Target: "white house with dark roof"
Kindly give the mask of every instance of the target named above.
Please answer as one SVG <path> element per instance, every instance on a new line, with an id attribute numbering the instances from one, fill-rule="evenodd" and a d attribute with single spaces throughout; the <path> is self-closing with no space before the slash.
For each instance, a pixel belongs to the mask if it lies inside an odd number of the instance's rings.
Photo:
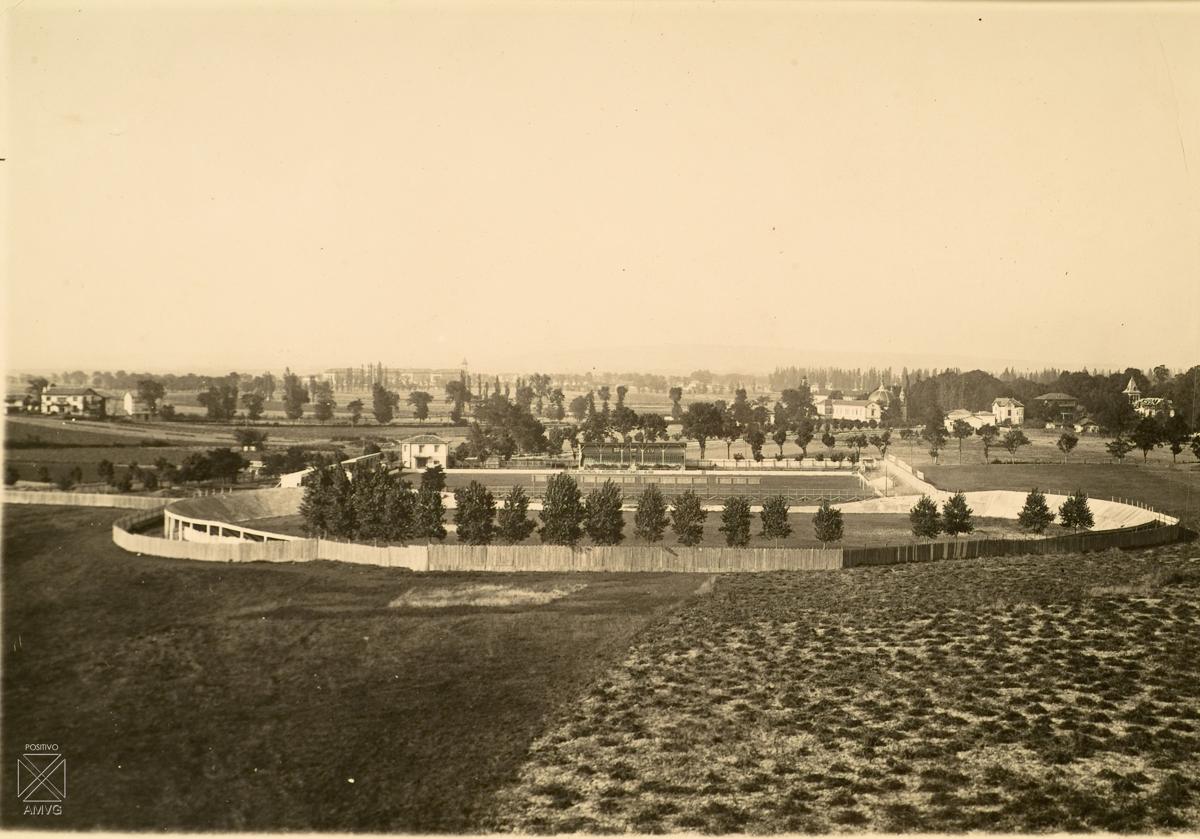
<path id="1" fill-rule="evenodd" d="M 41 413 L 50 415 L 104 417 L 106 413 L 105 404 L 107 399 L 89 387 L 60 387 L 52 386 L 43 390 L 41 396 Z"/>
<path id="2" fill-rule="evenodd" d="M 135 419 L 141 419 L 146 420 L 150 419 L 152 412 L 148 403 L 130 391 L 126 391 L 123 396 L 122 401 L 122 407 L 125 416 Z"/>
<path id="3" fill-rule="evenodd" d="M 405 469 L 424 469 L 439 466 L 444 468 L 448 467 L 449 447 L 447 441 L 433 434 L 421 434 L 401 441 L 400 450 L 401 467 Z"/>
<path id="4" fill-rule="evenodd" d="M 994 400 L 992 407 L 992 411 L 997 427 L 1007 422 L 1013 426 L 1021 426 L 1024 421 L 1024 405 L 1012 397 L 1001 397 Z"/>

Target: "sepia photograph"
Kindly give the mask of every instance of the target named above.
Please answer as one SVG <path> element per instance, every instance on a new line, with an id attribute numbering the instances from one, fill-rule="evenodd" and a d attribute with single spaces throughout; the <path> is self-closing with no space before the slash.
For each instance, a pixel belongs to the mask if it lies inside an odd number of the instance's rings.
<path id="1" fill-rule="evenodd" d="M 8 0 L 1 18 L 0 159 L 5 394 L 0 587 L 0 832 L 11 833 L 537 835 L 1200 834 L 1200 2 L 856 2 L 728 0 Z"/>

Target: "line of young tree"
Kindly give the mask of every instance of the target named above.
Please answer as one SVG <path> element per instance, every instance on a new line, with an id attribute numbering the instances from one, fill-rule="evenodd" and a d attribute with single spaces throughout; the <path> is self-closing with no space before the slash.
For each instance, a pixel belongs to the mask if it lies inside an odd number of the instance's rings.
<path id="1" fill-rule="evenodd" d="M 939 513 L 938 504 L 929 495 L 922 495 L 910 510 L 909 516 L 912 533 L 919 538 L 933 539 L 942 534 L 955 537 L 972 533 L 975 529 L 973 510 L 968 506 L 965 495 L 959 492 L 946 499 Z M 1044 493 L 1035 488 L 1026 496 L 1024 505 L 1018 516 L 1018 525 L 1027 532 L 1041 534 L 1054 522 L 1055 514 L 1049 509 Z M 1085 492 L 1080 488 L 1065 499 L 1058 512 L 1061 526 L 1076 532 L 1094 527 L 1094 518 Z"/>
<path id="2" fill-rule="evenodd" d="M 1147 460 L 1150 452 L 1166 445 L 1172 456 L 1172 462 L 1177 463 L 1177 456 L 1189 447 L 1194 457 L 1200 462 L 1200 434 L 1193 435 L 1193 430 L 1181 414 L 1177 414 L 1164 420 L 1154 417 L 1143 417 L 1129 434 L 1119 434 L 1106 444 L 1106 452 L 1120 463 L 1129 453 L 1139 449 L 1143 455 L 1143 463 Z"/>
<path id="3" fill-rule="evenodd" d="M 444 509 L 441 494 L 445 484 L 445 473 L 440 466 L 425 470 L 416 489 L 399 474 L 384 469 L 359 467 L 350 472 L 339 463 L 316 468 L 305 480 L 300 512 L 305 533 L 312 537 L 401 542 L 416 540 L 440 540 L 445 538 Z"/>
<path id="4" fill-rule="evenodd" d="M 624 498 L 620 487 L 610 479 L 594 489 L 585 497 L 572 476 L 562 472 L 550 479 L 539 516 L 540 527 L 526 517 L 528 501 L 520 487 L 512 489 L 498 512 L 493 493 L 477 481 L 455 491 L 456 506 L 455 517 L 459 540 L 472 545 L 484 545 L 496 540 L 517 544 L 537 531 L 542 544 L 577 545 L 585 536 L 594 545 L 619 545 L 625 538 Z M 669 505 L 657 485 L 651 484 L 638 496 L 633 521 L 633 535 L 646 545 L 662 542 L 669 529 L 680 546 L 697 546 L 703 541 L 707 512 L 699 496 L 692 489 L 679 494 Z M 719 528 L 728 547 L 744 547 L 751 542 L 753 523 L 750 498 L 732 495 L 724 501 Z M 782 496 L 771 496 L 762 501 L 760 537 L 779 543 L 792 533 L 787 499 Z M 842 513 L 824 502 L 813 519 L 816 536 L 824 543 L 840 541 L 843 534 Z"/>

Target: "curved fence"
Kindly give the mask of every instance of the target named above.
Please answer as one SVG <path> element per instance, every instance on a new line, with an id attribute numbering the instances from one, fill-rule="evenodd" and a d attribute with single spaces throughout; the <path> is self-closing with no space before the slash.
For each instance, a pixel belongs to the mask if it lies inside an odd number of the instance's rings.
<path id="1" fill-rule="evenodd" d="M 941 560 L 1028 554 L 1043 554 L 1147 547 L 1177 542 L 1184 533 L 1178 521 L 1155 514 L 1160 520 L 1136 521 L 1104 530 L 1034 539 L 965 539 L 869 548 L 720 548 L 649 545 L 571 547 L 534 545 L 504 546 L 478 546 L 434 544 L 382 546 L 267 534 L 272 539 L 260 541 L 229 536 L 207 540 L 171 539 L 142 533 L 172 516 L 199 521 L 178 512 L 207 514 L 278 511 L 298 502 L 297 497 L 281 495 L 279 490 L 261 490 L 192 499 L 175 500 L 130 496 L 89 496 L 78 493 L 25 493 L 39 498 L 16 503 L 101 505 L 99 499 L 126 502 L 142 507 L 112 524 L 113 543 L 132 553 L 214 562 L 296 562 L 324 560 L 424 571 L 530 571 L 685 572 L 714 573 L 786 570 L 827 570 Z M 237 529 L 236 523 L 212 522 L 221 527 Z M 270 497 L 255 497 L 255 493 L 277 493 Z M 998 491 L 993 503 L 1001 503 Z"/>

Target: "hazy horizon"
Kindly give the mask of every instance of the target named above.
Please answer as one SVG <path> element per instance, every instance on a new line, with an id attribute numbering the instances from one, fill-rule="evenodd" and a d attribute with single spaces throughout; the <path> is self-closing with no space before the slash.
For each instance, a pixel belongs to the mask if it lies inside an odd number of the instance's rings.
<path id="1" fill-rule="evenodd" d="M 87 2 L 22 4 L 9 12 L 7 163 L 6 369 L 184 371 L 316 370 L 377 360 L 389 366 L 525 371 L 768 372 L 776 365 L 1021 368 L 1190 367 L 1200 358 L 1200 175 L 1200 8 L 1193 4 L 421 4 L 146 6 Z"/>

